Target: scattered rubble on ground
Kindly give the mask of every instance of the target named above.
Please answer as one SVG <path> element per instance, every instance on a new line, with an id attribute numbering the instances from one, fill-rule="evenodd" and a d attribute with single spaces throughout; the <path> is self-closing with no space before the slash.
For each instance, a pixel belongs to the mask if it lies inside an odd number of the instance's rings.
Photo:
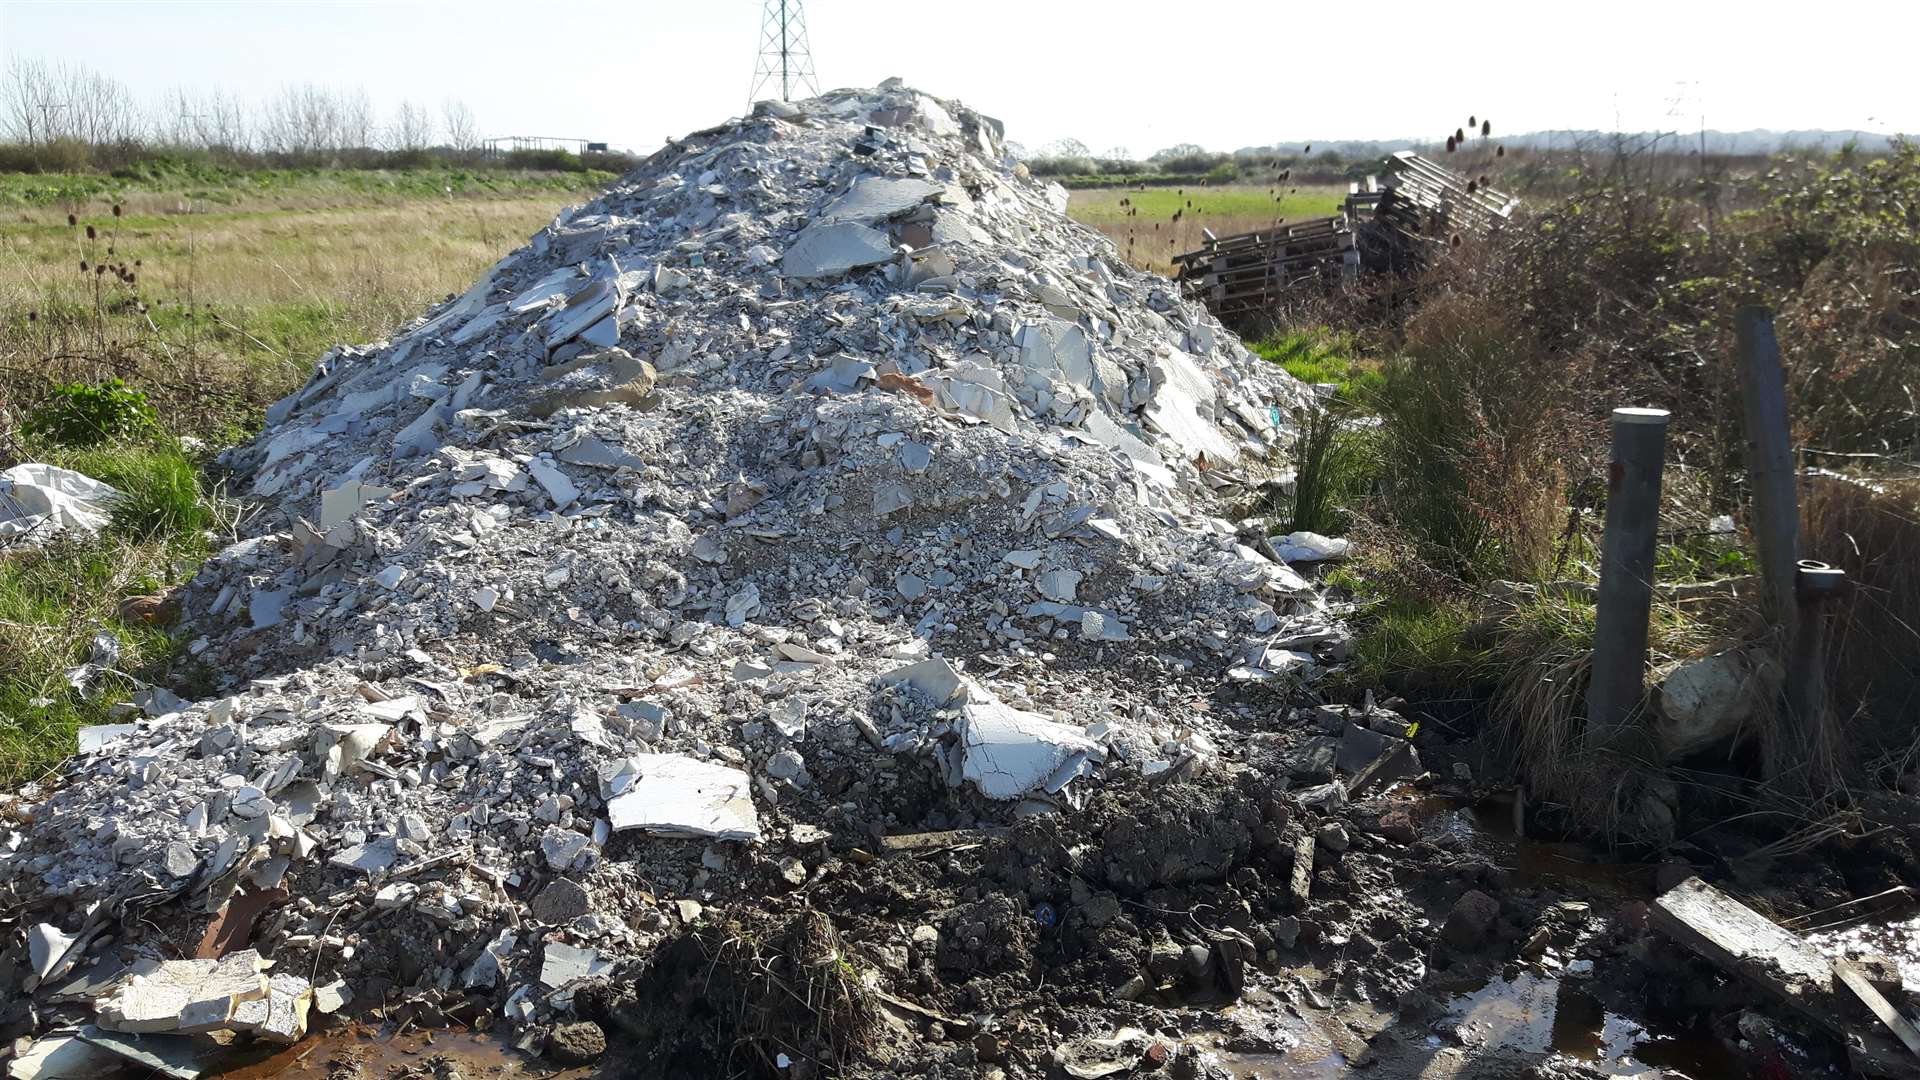
<path id="1" fill-rule="evenodd" d="M 672 144 L 390 341 L 331 350 L 255 441 L 225 456 L 235 490 L 260 502 L 252 534 L 210 559 L 182 600 L 188 654 L 214 692 L 191 702 L 149 689 L 54 779 L 0 802 L 0 874 L 18 939 L 0 966 L 25 989 L 0 1020 L 23 1044 L 11 1075 L 42 1080 L 129 1059 L 176 1076 L 207 1075 L 337 1016 L 498 1031 L 507 1044 L 572 1066 L 613 1054 L 638 1075 L 674 1067 L 725 1074 L 1106 1075 L 1165 1066 L 1216 1075 L 1203 1035 L 1278 1057 L 1293 1044 L 1277 1017 L 1396 1003 L 1419 1025 L 1421 995 L 1492 977 L 1494 943 L 1527 942 L 1529 965 L 1571 974 L 1628 945 L 1602 920 L 1558 906 L 1388 787 L 1406 778 L 1437 799 L 1470 791 L 1465 761 L 1421 762 L 1416 726 L 1389 701 L 1330 706 L 1310 691 L 1353 643 L 1310 576 L 1347 542 L 1222 518 L 1224 505 L 1269 481 L 1309 389 L 1253 358 L 1200 307 L 1063 216 L 1064 192 L 1008 167 L 995 121 L 896 85 L 771 107 Z M 1269 1007 L 1232 1021 L 1187 1006 L 1258 993 Z M 1424 1047 L 1427 1033 L 1395 1030 L 1378 1051 Z"/>

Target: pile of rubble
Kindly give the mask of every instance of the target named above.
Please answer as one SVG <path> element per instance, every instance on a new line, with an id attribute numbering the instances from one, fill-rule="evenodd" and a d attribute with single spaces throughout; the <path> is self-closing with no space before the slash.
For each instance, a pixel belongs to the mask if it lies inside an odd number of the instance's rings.
<path id="1" fill-rule="evenodd" d="M 261 438 L 228 454 L 235 490 L 262 503 L 253 534 L 210 559 L 183 599 L 188 651 L 211 691 L 193 702 L 149 690 L 127 722 L 91 731 L 63 775 L 5 802 L 0 880 L 35 944 L 20 973 L 39 1027 L 91 1019 L 90 1032 L 301 1034 L 316 996 L 329 1008 L 424 989 L 527 1025 L 564 1015 L 575 981 L 636 960 L 713 904 L 753 905 L 757 890 L 806 887 L 828 862 L 900 833 L 1068 814 L 1107 777 L 1192 776 L 1234 735 L 1225 720 L 1166 690 L 1173 674 L 1286 686 L 1341 655 L 1346 634 L 1287 560 L 1324 557 L 1322 537 L 1267 538 L 1218 517 L 1223 501 L 1270 482 L 1289 414 L 1310 391 L 1259 360 L 1163 279 L 1130 270 L 1106 240 L 1064 217 L 1066 193 L 1005 160 L 996 121 L 891 83 L 793 105 L 775 103 L 666 147 L 591 204 L 567 212 L 460 295 L 386 342 L 328 352 L 305 387 L 272 407 Z"/>

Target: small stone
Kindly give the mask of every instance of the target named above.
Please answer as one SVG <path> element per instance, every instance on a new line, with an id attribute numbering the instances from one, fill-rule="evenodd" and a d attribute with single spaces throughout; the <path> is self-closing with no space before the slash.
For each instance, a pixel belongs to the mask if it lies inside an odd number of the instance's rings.
<path id="1" fill-rule="evenodd" d="M 1447 916 L 1441 932 L 1441 938 L 1450 947 L 1460 950 L 1470 950 L 1484 944 L 1500 910 L 1498 901 L 1480 890 L 1470 890 L 1457 901 Z"/>
<path id="2" fill-rule="evenodd" d="M 547 1055 L 561 1065 L 576 1066 L 589 1064 L 601 1057 L 606 1051 L 605 1034 L 598 1024 L 588 1020 L 558 1025 L 549 1033 L 546 1045 Z"/>
<path id="3" fill-rule="evenodd" d="M 1418 831 L 1413 821 L 1411 813 L 1404 809 L 1396 809 L 1383 814 L 1379 820 L 1378 831 L 1381 836 L 1396 843 L 1405 844 L 1413 843 L 1418 837 Z"/>
<path id="4" fill-rule="evenodd" d="M 1079 906 L 1081 913 L 1090 927 L 1099 928 L 1107 926 L 1121 915 L 1120 901 L 1111 893 L 1099 893 L 1091 896 Z"/>
<path id="5" fill-rule="evenodd" d="M 1185 947 L 1181 954 L 1180 965 L 1183 976 L 1191 983 L 1201 983 L 1209 977 L 1212 971 L 1212 950 L 1204 944 L 1195 944 Z"/>
<path id="6" fill-rule="evenodd" d="M 805 786 L 805 762 L 801 754 L 791 749 L 784 749 L 769 757 L 766 767 L 767 775 L 776 780 L 791 780 L 798 786 Z"/>
<path id="7" fill-rule="evenodd" d="M 1316 842 L 1324 849 L 1337 853 L 1346 851 L 1350 845 L 1351 839 L 1346 828 L 1338 822 L 1327 822 L 1319 827 L 1315 834 Z"/>
<path id="8" fill-rule="evenodd" d="M 541 834 L 540 845 L 543 857 L 549 866 L 558 871 L 564 871 L 570 868 L 591 843 L 590 837 L 575 831 L 557 826 L 550 826 Z"/>
<path id="9" fill-rule="evenodd" d="M 590 896 L 585 888 L 570 878 L 560 877 L 550 882 L 534 897 L 528 908 L 538 921 L 552 925 L 563 924 L 588 913 L 590 909 Z"/>

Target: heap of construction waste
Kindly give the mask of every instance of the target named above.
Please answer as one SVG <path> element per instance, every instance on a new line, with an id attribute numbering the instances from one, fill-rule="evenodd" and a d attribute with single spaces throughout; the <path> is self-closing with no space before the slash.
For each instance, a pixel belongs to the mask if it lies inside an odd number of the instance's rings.
<path id="1" fill-rule="evenodd" d="M 337 1007 L 363 982 L 489 992 L 511 1021 L 538 1022 L 570 981 L 645 954 L 669 924 L 707 905 L 749 904 L 769 864 L 795 883 L 830 840 L 1066 812 L 1105 772 L 1178 770 L 1226 736 L 1218 721 L 1157 691 L 1155 673 L 1197 669 L 1244 681 L 1309 671 L 1342 643 L 1316 595 L 1261 536 L 1237 534 L 1220 507 L 1263 480 L 1308 389 L 1259 360 L 1163 279 L 1128 268 L 1108 241 L 1065 217 L 1066 193 L 1007 160 L 996 121 L 891 83 L 793 105 L 777 103 L 667 146 L 591 204 L 566 212 L 459 296 L 385 342 L 329 351 L 306 386 L 271 408 L 263 435 L 228 455 L 233 490 L 266 508 L 195 578 L 183 602 L 188 651 L 213 694 L 193 702 L 151 690 L 124 723 L 90 731 L 64 773 L 1 806 L 0 879 L 33 944 L 21 982 L 97 1033 L 249 1031 L 296 1038 L 316 1001 Z M 929 788 L 946 791 L 937 823 L 923 820 Z M 227 945 L 196 943 L 211 913 Z"/>

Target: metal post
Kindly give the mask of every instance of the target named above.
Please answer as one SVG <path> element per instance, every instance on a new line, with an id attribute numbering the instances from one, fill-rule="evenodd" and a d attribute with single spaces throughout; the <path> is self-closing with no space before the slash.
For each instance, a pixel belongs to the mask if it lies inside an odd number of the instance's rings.
<path id="1" fill-rule="evenodd" d="M 1588 745 L 1597 746 L 1609 742 L 1625 724 L 1644 695 L 1645 667 L 1665 438 L 1670 413 L 1661 409 L 1619 408 L 1612 412 L 1612 453 L 1598 592 L 1592 673 L 1588 696 Z"/>
<path id="2" fill-rule="evenodd" d="M 788 18 L 786 8 L 786 0 L 781 0 L 779 13 L 780 27 L 781 95 L 781 100 L 786 101 L 791 99 L 789 84 L 789 63 Z"/>
<path id="3" fill-rule="evenodd" d="M 1827 621 L 1823 608 L 1845 586 L 1845 571 L 1814 560 L 1802 560 L 1797 563 L 1795 598 L 1800 609 L 1788 652 L 1785 676 L 1786 709 L 1791 736 L 1772 747 L 1774 760 L 1765 763 L 1770 778 L 1800 772 L 1803 787 L 1824 774 L 1833 750 L 1827 737 L 1826 635 Z"/>
<path id="4" fill-rule="evenodd" d="M 1782 641 L 1789 641 L 1796 613 L 1795 592 L 1798 552 L 1798 513 L 1784 374 L 1770 311 L 1762 306 L 1742 307 L 1736 315 L 1736 356 L 1744 409 L 1744 447 L 1752 504 L 1750 526 L 1755 538 L 1763 579 L 1762 597 L 1765 616 L 1782 631 Z"/>

